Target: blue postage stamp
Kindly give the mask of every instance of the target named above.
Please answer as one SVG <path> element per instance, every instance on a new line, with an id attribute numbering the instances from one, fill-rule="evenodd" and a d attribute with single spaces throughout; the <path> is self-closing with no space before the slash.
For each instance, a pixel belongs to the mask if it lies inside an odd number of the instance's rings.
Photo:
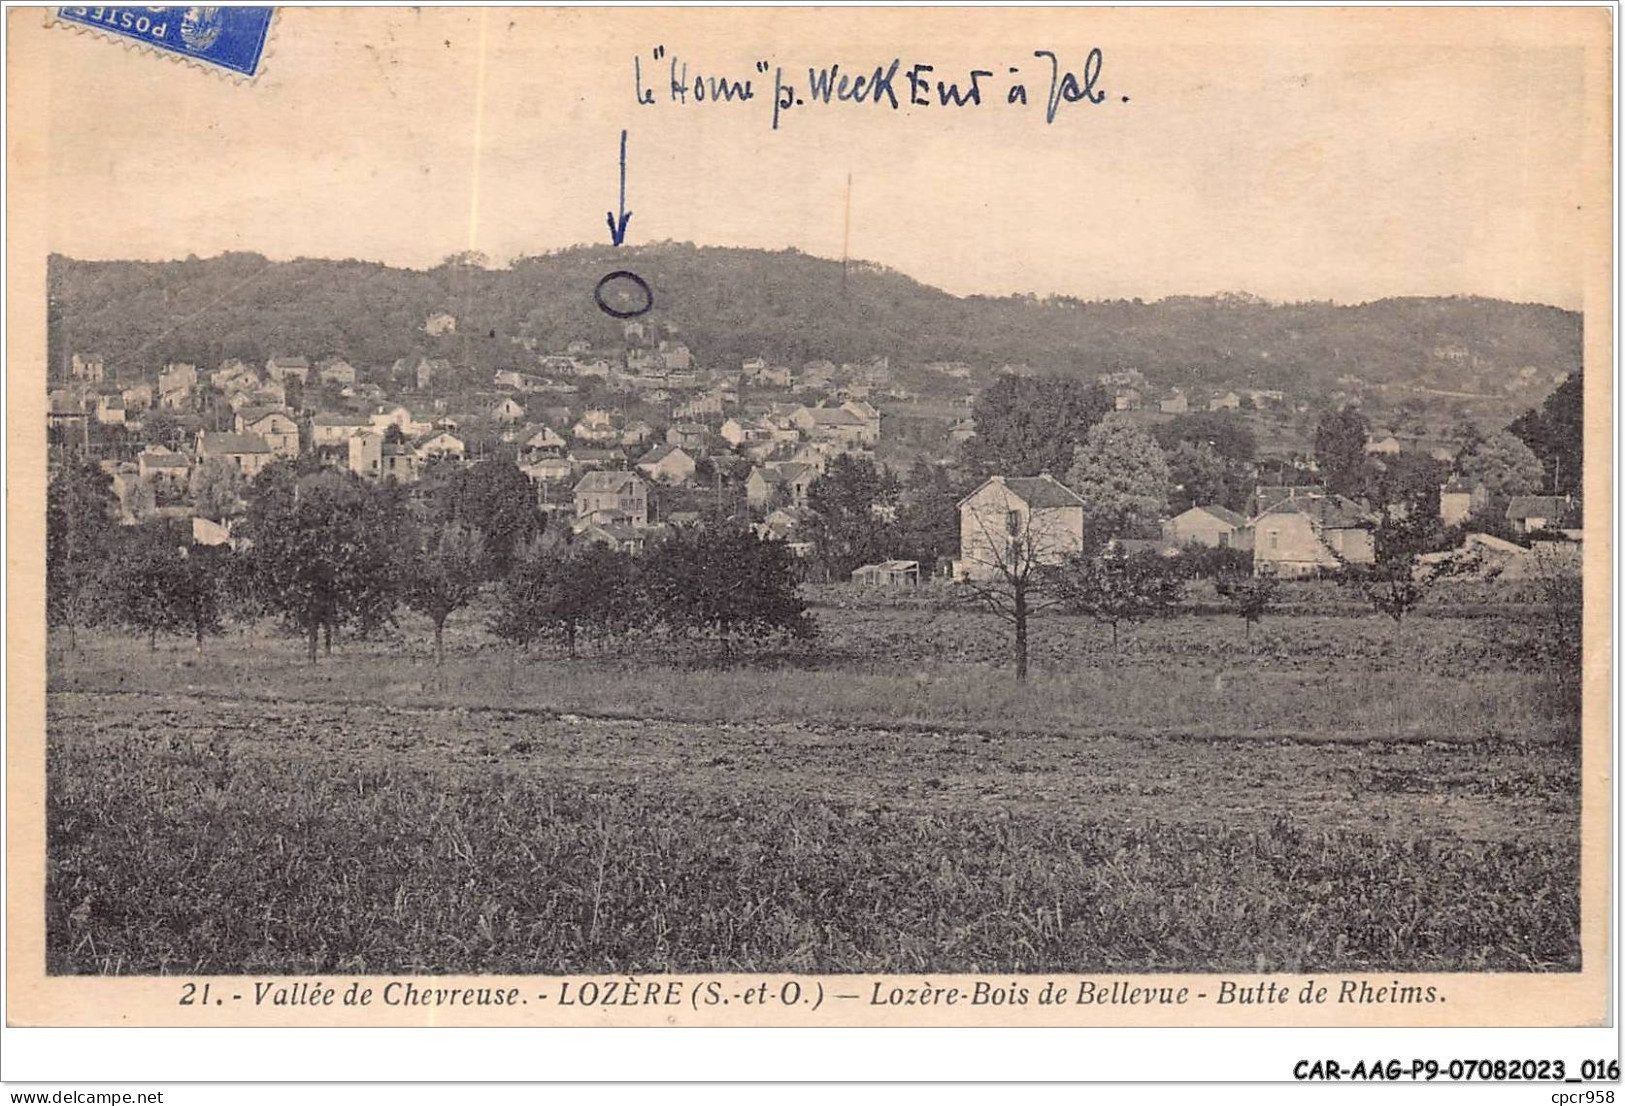
<path id="1" fill-rule="evenodd" d="M 258 72 L 275 8 L 267 7 L 110 7 L 64 6 L 54 11 L 59 20 L 130 39 L 189 60 L 197 61 L 252 78 Z"/>

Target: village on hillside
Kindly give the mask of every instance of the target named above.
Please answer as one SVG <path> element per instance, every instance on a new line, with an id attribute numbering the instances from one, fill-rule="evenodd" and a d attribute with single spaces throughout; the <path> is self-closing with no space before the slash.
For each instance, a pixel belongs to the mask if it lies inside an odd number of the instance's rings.
<path id="1" fill-rule="evenodd" d="M 822 562 L 809 495 L 837 457 L 909 477 L 889 450 L 899 420 L 882 411 L 911 409 L 921 399 L 882 356 L 860 364 L 813 360 L 794 367 L 759 356 L 729 368 L 706 367 L 670 328 L 630 319 L 613 349 L 575 339 L 555 353 L 515 340 L 527 369 L 497 369 L 487 388 L 468 393 L 445 358 L 417 354 L 375 367 L 289 350 L 257 366 L 231 358 L 210 369 L 187 363 L 110 367 L 92 352 L 74 353 L 50 391 L 49 422 L 53 464 L 77 455 L 96 462 L 110 479 L 122 523 L 164 518 L 190 524 L 195 543 L 240 546 L 245 487 L 268 466 L 285 460 L 303 472 L 337 470 L 370 482 L 413 486 L 427 476 L 492 460 L 511 462 L 530 481 L 537 511 L 581 539 L 633 554 L 673 528 L 723 518 L 748 519 L 759 538 L 780 540 L 812 573 Z M 1460 529 L 1459 546 L 1500 569 L 1534 548 L 1578 552 L 1580 505 L 1521 458 L 1514 475 L 1457 460 L 1464 446 L 1401 438 L 1379 425 L 1362 436 L 1364 460 L 1377 474 L 1422 459 L 1427 493 L 1377 503 L 1351 488 L 1330 488 L 1312 449 L 1284 451 L 1231 467 L 1223 498 L 1209 498 L 1176 466 L 1170 473 L 1173 491 L 1151 518 L 1085 535 L 1100 522 L 1065 476 L 994 471 L 957 489 L 958 519 L 937 519 L 938 530 L 957 530 L 958 548 L 881 549 L 870 563 L 839 565 L 838 579 L 879 586 L 908 586 L 939 576 L 965 578 L 994 571 L 987 535 L 1035 525 L 1047 533 L 1038 560 L 1056 562 L 1105 537 L 1118 550 L 1170 554 L 1192 546 L 1243 550 L 1257 572 L 1298 579 L 1374 562 L 1374 533 L 1386 520 L 1424 505 L 1442 527 Z M 1099 374 L 1105 422 L 1166 424 L 1308 406 L 1278 390 L 1152 389 L 1138 369 Z M 907 367 L 963 394 L 925 445 L 944 465 L 977 445 L 974 381 L 1035 375 L 1030 366 L 942 362 Z M 421 327 L 432 337 L 456 335 L 456 318 L 437 311 Z M 874 503 L 877 519 L 896 508 Z"/>

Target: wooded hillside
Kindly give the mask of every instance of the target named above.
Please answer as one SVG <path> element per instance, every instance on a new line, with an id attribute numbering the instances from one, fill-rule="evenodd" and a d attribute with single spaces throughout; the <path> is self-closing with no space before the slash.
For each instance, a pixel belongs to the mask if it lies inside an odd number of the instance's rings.
<path id="1" fill-rule="evenodd" d="M 1084 302 L 1068 298 L 954 296 L 866 262 L 848 265 L 803 254 L 664 244 L 640 247 L 577 247 L 493 269 L 453 261 L 423 272 L 357 261 L 305 260 L 276 263 L 246 252 L 173 262 L 85 262 L 54 256 L 50 267 L 51 365 L 58 370 L 70 352 L 100 355 L 116 376 L 140 374 L 171 358 L 211 365 L 230 355 L 257 363 L 274 354 L 343 355 L 365 370 L 420 349 L 476 370 L 524 366 L 532 357 L 509 338 L 532 337 L 544 353 L 579 337 L 604 346 L 620 341 L 620 325 L 597 310 L 591 294 L 597 279 L 614 268 L 633 269 L 651 285 L 656 300 L 649 319 L 676 326 L 702 366 L 721 367 L 758 355 L 795 363 L 816 357 L 848 362 L 886 355 L 896 363 L 957 359 L 981 367 L 1021 362 L 1042 370 L 1087 374 L 1137 367 L 1153 385 L 1276 388 L 1307 397 L 1383 386 L 1505 396 L 1521 408 L 1540 401 L 1560 374 L 1581 368 L 1581 316 L 1558 308 L 1477 298 L 1404 298 L 1345 307 L 1328 303 L 1273 304 L 1245 295 L 1139 301 Z M 426 316 L 439 310 L 457 316 L 457 334 L 431 338 L 422 328 Z"/>

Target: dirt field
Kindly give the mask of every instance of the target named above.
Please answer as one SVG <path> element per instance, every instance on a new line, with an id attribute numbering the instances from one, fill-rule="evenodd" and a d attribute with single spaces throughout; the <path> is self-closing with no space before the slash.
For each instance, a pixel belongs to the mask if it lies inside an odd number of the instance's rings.
<path id="1" fill-rule="evenodd" d="M 1531 659 L 1527 619 L 1420 619 L 1397 642 L 1380 622 L 1337 613 L 1276 619 L 1270 639 L 1242 643 L 1239 621 L 1189 617 L 1140 629 L 1123 653 L 1105 656 L 1098 628 L 1067 619 L 1046 623 L 1034 684 L 1017 689 L 992 654 L 1002 639 L 983 615 L 871 604 L 820 609 L 821 653 L 728 670 L 621 655 L 513 663 L 468 627 L 444 671 L 420 662 L 412 625 L 394 642 L 348 643 L 313 669 L 299 663 L 297 644 L 264 632 L 211 643 L 205 657 L 97 636 L 53 667 L 49 700 L 50 968 L 63 972 L 820 970 L 861 971 L 1574 969 L 1578 961 L 1578 749 L 1567 726 L 1541 710 L 1547 675 Z"/>

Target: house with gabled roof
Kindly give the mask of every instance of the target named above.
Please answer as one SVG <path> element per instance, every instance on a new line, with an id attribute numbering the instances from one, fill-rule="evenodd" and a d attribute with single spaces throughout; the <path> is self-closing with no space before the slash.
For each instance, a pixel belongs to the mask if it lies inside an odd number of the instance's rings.
<path id="1" fill-rule="evenodd" d="M 1366 443 L 1365 452 L 1370 455 L 1379 456 L 1394 456 L 1402 452 L 1402 444 L 1393 434 L 1380 431 Z"/>
<path id="2" fill-rule="evenodd" d="M 449 380 L 453 372 L 449 362 L 441 358 L 429 358 L 420 352 L 395 360 L 389 371 L 390 380 L 398 387 L 414 388 L 419 391 L 429 391 L 438 383 Z"/>
<path id="3" fill-rule="evenodd" d="M 405 437 L 414 438 L 429 434 L 434 428 L 432 422 L 427 422 L 415 416 L 411 410 L 400 404 L 384 405 L 370 417 L 370 423 L 373 429 L 383 433 L 392 425 L 397 426 Z"/>
<path id="4" fill-rule="evenodd" d="M 543 455 L 526 462 L 520 466 L 522 472 L 535 483 L 561 483 L 570 480 L 574 474 L 574 468 L 568 459 L 555 455 Z"/>
<path id="5" fill-rule="evenodd" d="M 246 406 L 235 411 L 235 430 L 239 433 L 251 433 L 260 435 L 278 456 L 288 459 L 298 458 L 300 451 L 300 437 L 298 425 L 284 408 Z"/>
<path id="6" fill-rule="evenodd" d="M 266 375 L 272 380 L 285 385 L 291 379 L 296 380 L 302 385 L 308 381 L 311 366 L 304 356 L 274 356 L 268 360 L 266 367 Z"/>
<path id="7" fill-rule="evenodd" d="M 98 394 L 95 403 L 95 417 L 97 422 L 106 425 L 124 425 L 126 420 L 126 408 L 122 393 Z"/>
<path id="8" fill-rule="evenodd" d="M 158 376 L 158 392 L 163 393 L 170 393 L 178 391 L 189 391 L 197 386 L 199 378 L 195 365 L 183 362 L 170 362 Z"/>
<path id="9" fill-rule="evenodd" d="M 572 435 L 581 441 L 595 443 L 608 443 L 618 441 L 619 433 L 609 412 L 601 409 L 591 409 L 584 412 L 582 416 L 572 427 Z"/>
<path id="10" fill-rule="evenodd" d="M 507 396 L 496 399 L 489 407 L 490 416 L 502 423 L 510 425 L 516 424 L 524 419 L 526 411 L 525 407 L 512 398 Z"/>
<path id="11" fill-rule="evenodd" d="M 188 487 L 192 462 L 185 455 L 158 445 L 153 445 L 140 452 L 136 458 L 139 478 L 150 483 L 161 498 L 184 494 Z"/>
<path id="12" fill-rule="evenodd" d="M 920 566 L 918 561 L 893 559 L 877 563 L 860 566 L 852 571 L 850 579 L 853 585 L 889 588 L 910 587 L 918 585 L 920 577 Z"/>
<path id="13" fill-rule="evenodd" d="M 412 444 L 419 462 L 425 462 L 436 459 L 463 460 L 466 454 L 465 442 L 447 430 L 439 430 L 420 437 Z"/>
<path id="14" fill-rule="evenodd" d="M 236 358 L 227 358 L 208 376 L 212 385 L 223 392 L 228 392 L 234 389 L 240 390 L 253 388 L 259 385 L 260 379 L 256 371 L 248 363 Z"/>
<path id="15" fill-rule="evenodd" d="M 673 484 L 686 484 L 693 479 L 696 469 L 696 460 L 681 447 L 663 443 L 655 446 L 637 460 L 634 466 L 635 470 L 656 483 Z"/>
<path id="16" fill-rule="evenodd" d="M 637 472 L 598 470 L 585 474 L 573 489 L 577 526 L 595 522 L 601 525 L 618 523 L 640 528 L 649 525 L 648 484 Z"/>
<path id="17" fill-rule="evenodd" d="M 252 388 L 234 388 L 227 391 L 228 404 L 234 412 L 246 406 L 273 407 L 286 406 L 287 394 L 285 386 L 280 381 L 268 380 Z"/>
<path id="18" fill-rule="evenodd" d="M 702 424 L 690 422 L 675 422 L 668 427 L 666 435 L 666 443 L 698 453 L 703 453 L 710 438 L 710 431 Z"/>
<path id="19" fill-rule="evenodd" d="M 344 359 L 339 357 L 331 357 L 320 362 L 317 367 L 318 380 L 323 384 L 341 387 L 353 387 L 357 382 L 358 376 L 356 368 Z"/>
<path id="20" fill-rule="evenodd" d="M 380 453 L 380 477 L 385 480 L 391 479 L 403 484 L 415 482 L 418 478 L 419 468 L 417 451 L 410 444 L 393 442 L 383 442 Z"/>
<path id="21" fill-rule="evenodd" d="M 869 438 L 870 424 L 864 417 L 845 407 L 814 407 L 800 406 L 790 417 L 795 426 L 812 440 L 863 443 Z"/>
<path id="22" fill-rule="evenodd" d="M 1507 521 L 1517 532 L 1526 533 L 1544 530 L 1579 529 L 1573 517 L 1577 515 L 1573 500 L 1567 496 L 1520 495 L 1511 497 L 1506 512 Z"/>
<path id="23" fill-rule="evenodd" d="M 634 419 L 621 429 L 619 440 L 623 446 L 634 447 L 646 444 L 653 438 L 655 432 L 653 427 L 647 422 L 641 419 Z"/>
<path id="24" fill-rule="evenodd" d="M 200 463 L 213 459 L 223 460 L 251 479 L 264 467 L 276 459 L 268 444 L 258 434 L 244 433 L 200 431 L 197 440 L 197 455 Z"/>
<path id="25" fill-rule="evenodd" d="M 1298 494 L 1282 499 L 1249 522 L 1255 573 L 1290 578 L 1320 575 L 1347 565 L 1368 565 L 1375 562 L 1375 548 L 1371 516 L 1360 504 L 1336 494 Z"/>
<path id="26" fill-rule="evenodd" d="M 347 465 L 351 472 L 368 480 L 382 480 L 384 434 L 372 430 L 363 430 L 346 439 Z"/>
<path id="27" fill-rule="evenodd" d="M 723 422 L 718 435 L 731 446 L 738 448 L 749 442 L 771 441 L 774 429 L 760 420 L 749 416 L 731 417 Z"/>
<path id="28" fill-rule="evenodd" d="M 1245 535 L 1248 521 L 1238 513 L 1218 504 L 1196 505 L 1162 524 L 1163 541 L 1179 546 L 1198 545 L 1213 547 L 1245 547 L 1238 535 Z"/>
<path id="29" fill-rule="evenodd" d="M 569 451 L 567 458 L 576 472 L 581 473 L 597 469 L 625 470 L 626 455 L 621 450 L 612 448 L 606 449 L 577 446 Z"/>
<path id="30" fill-rule="evenodd" d="M 766 509 L 778 500 L 791 507 L 805 507 L 812 484 L 818 479 L 819 473 L 813 466 L 796 462 L 771 462 L 752 468 L 745 485 L 747 503 L 754 508 Z"/>
<path id="31" fill-rule="evenodd" d="M 318 446 L 339 446 L 356 433 L 374 428 L 370 419 L 363 416 L 339 412 L 320 412 L 310 419 L 312 445 Z"/>
<path id="32" fill-rule="evenodd" d="M 959 502 L 960 554 L 952 567 L 955 579 L 991 580 L 1006 572 L 1024 572 L 1037 565 L 1056 564 L 1084 548 L 1084 502 L 1073 491 L 1046 473 L 1030 477 L 991 476 Z"/>
<path id="33" fill-rule="evenodd" d="M 151 385 L 143 382 L 139 382 L 123 389 L 120 393 L 127 412 L 135 413 L 147 410 L 153 405 L 154 393 Z"/>
<path id="34" fill-rule="evenodd" d="M 578 540 L 605 545 L 618 552 L 635 555 L 643 551 L 650 530 L 623 523 L 590 521 L 577 525 L 574 531 Z"/>
<path id="35" fill-rule="evenodd" d="M 1328 491 L 1323 483 L 1297 486 L 1285 485 L 1257 485 L 1249 502 L 1248 509 L 1250 515 L 1255 518 L 1282 501 L 1298 496 L 1324 496 Z"/>
<path id="36" fill-rule="evenodd" d="M 105 361 L 100 357 L 87 357 L 76 353 L 71 356 L 70 367 L 70 380 L 96 385 L 104 383 L 106 378 Z"/>
<path id="37" fill-rule="evenodd" d="M 528 454 L 559 454 L 567 447 L 567 443 L 563 437 L 546 425 L 537 424 L 527 428 L 521 439 L 521 449 Z"/>

